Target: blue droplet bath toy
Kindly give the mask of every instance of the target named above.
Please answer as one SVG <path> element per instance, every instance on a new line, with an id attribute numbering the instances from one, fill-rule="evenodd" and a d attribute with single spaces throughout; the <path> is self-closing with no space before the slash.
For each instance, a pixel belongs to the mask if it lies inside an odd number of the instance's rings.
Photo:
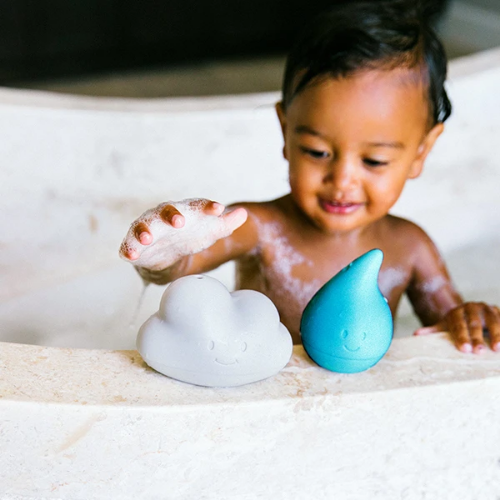
<path id="1" fill-rule="evenodd" d="M 301 325 L 302 342 L 307 353 L 319 366 L 335 372 L 346 373 L 355 373 L 366 370 L 376 364 L 386 353 L 392 341 L 393 323 L 391 311 L 387 302 L 379 289 L 377 280 L 383 257 L 383 252 L 377 248 L 361 256 L 343 269 L 322 287 L 314 296 L 306 307 L 302 316 Z"/>

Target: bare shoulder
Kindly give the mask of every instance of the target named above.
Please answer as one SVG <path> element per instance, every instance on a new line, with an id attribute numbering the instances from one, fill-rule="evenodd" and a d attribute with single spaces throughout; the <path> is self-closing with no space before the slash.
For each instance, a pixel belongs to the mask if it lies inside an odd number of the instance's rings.
<path id="1" fill-rule="evenodd" d="M 238 247 L 246 249 L 244 254 L 255 251 L 256 248 L 260 248 L 262 243 L 261 239 L 262 233 L 262 228 L 266 227 L 268 223 L 273 223 L 280 219 L 279 200 L 273 200 L 262 202 L 238 202 L 230 205 L 228 209 L 244 208 L 248 214 L 246 222 L 233 233 L 230 238 Z"/>
<path id="2" fill-rule="evenodd" d="M 387 225 L 387 230 L 394 234 L 396 234 L 402 238 L 407 239 L 416 243 L 425 243 L 431 239 L 424 230 L 417 224 L 407 219 L 391 215 L 385 216 L 385 222 Z"/>
<path id="3" fill-rule="evenodd" d="M 282 223 L 284 225 L 288 225 L 283 207 L 283 198 L 261 202 L 241 202 L 231 205 L 231 208 L 242 207 L 247 211 L 248 215 L 246 223 L 242 226 L 241 230 L 250 233 L 254 233 L 258 240 L 262 229 L 263 228 L 270 224 Z"/>
<path id="4" fill-rule="evenodd" d="M 397 216 L 388 215 L 385 219 L 385 226 L 384 230 L 393 242 L 397 243 L 400 247 L 405 249 L 408 259 L 412 260 L 415 265 L 422 257 L 437 256 L 437 251 L 436 246 L 428 234 L 420 226 L 413 222 Z"/>
<path id="5" fill-rule="evenodd" d="M 248 213 L 248 218 L 249 222 L 255 221 L 266 222 L 273 220 L 280 216 L 281 211 L 280 206 L 281 199 L 280 199 L 261 202 L 238 202 L 231 205 L 230 208 L 234 208 L 241 207 L 246 209 Z"/>

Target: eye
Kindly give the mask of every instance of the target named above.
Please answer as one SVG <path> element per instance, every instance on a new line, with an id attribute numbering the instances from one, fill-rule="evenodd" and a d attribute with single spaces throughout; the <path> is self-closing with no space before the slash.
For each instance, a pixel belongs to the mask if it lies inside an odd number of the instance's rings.
<path id="1" fill-rule="evenodd" d="M 341 337 L 344 339 L 347 338 L 348 334 L 347 330 L 343 330 L 341 333 Z"/>
<path id="2" fill-rule="evenodd" d="M 363 161 L 367 166 L 374 167 L 386 166 L 390 162 L 376 160 L 368 158 L 364 158 Z"/>
<path id="3" fill-rule="evenodd" d="M 215 345 L 214 341 L 209 341 L 207 347 L 209 350 L 213 350 L 215 346 Z"/>
<path id="4" fill-rule="evenodd" d="M 362 334 L 362 340 L 365 340 L 366 338 L 366 334 L 364 331 Z"/>
<path id="5" fill-rule="evenodd" d="M 248 347 L 246 342 L 243 342 L 241 346 L 241 351 L 244 352 L 247 350 L 247 346 Z"/>
<path id="6" fill-rule="evenodd" d="M 300 147 L 301 151 L 305 154 L 315 159 L 325 159 L 329 157 L 329 152 L 325 151 L 308 148 L 304 147 Z"/>

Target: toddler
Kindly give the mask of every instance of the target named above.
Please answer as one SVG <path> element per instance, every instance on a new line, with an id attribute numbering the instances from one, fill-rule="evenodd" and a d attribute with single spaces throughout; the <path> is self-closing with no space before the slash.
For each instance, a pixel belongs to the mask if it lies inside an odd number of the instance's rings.
<path id="1" fill-rule="evenodd" d="M 274 302 L 295 343 L 300 343 L 300 319 L 305 306 L 319 288 L 351 261 L 373 248 L 380 248 L 385 255 L 378 283 L 394 316 L 403 293 L 407 294 L 416 314 L 424 325 L 415 334 L 448 331 L 457 348 L 464 352 L 481 353 L 486 347 L 483 331 L 488 333 L 490 348 L 500 352 L 500 310 L 484 303 L 465 303 L 455 289 L 437 249 L 424 231 L 412 222 L 389 214 L 408 180 L 420 176 L 426 159 L 452 110 L 444 86 L 447 62 L 443 48 L 429 24 L 411 3 L 350 1 L 339 5 L 311 22 L 287 58 L 281 101 L 276 108 L 284 139 L 283 154 L 289 164 L 290 193 L 281 198 L 261 203 L 237 203 L 227 209 L 217 202 L 199 199 L 165 203 L 145 213 L 133 223 L 121 246 L 120 255 L 134 264 L 142 277 L 149 282 L 164 284 L 188 274 L 207 272 L 230 260 L 236 261 L 236 287 L 261 291 Z"/>

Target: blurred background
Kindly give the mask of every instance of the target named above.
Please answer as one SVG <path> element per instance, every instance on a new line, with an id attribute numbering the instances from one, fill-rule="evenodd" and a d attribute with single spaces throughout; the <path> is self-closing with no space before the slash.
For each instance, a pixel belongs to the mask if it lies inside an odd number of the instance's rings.
<path id="1" fill-rule="evenodd" d="M 0 5 L 0 85 L 87 95 L 127 97 L 171 97 L 275 91 L 280 89 L 285 54 L 303 24 L 313 15 L 331 5 L 335 0 L 255 0 L 249 1 L 231 0 L 1 0 Z M 451 59 L 500 45 L 500 0 L 429 0 L 436 10 L 435 23 Z"/>

